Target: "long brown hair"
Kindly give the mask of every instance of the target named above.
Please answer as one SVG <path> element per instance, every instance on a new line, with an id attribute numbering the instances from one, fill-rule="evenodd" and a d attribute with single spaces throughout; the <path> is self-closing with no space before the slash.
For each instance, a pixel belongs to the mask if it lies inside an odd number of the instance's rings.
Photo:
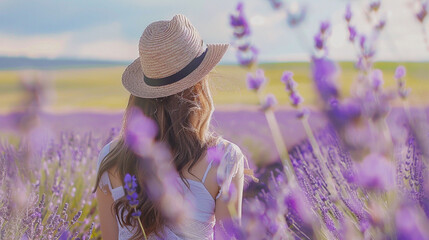
<path id="1" fill-rule="evenodd" d="M 188 172 L 193 175 L 190 171 L 205 153 L 208 147 L 216 143 L 217 139 L 209 129 L 210 119 L 214 108 L 208 84 L 208 75 L 194 86 L 174 95 L 162 98 L 151 99 L 147 98 L 142 98 L 130 95 L 128 104 L 124 116 L 122 130 L 117 144 L 107 155 L 101 163 L 98 173 L 94 192 L 95 192 L 100 180 L 102 173 L 111 169 L 116 170 L 119 177 L 123 180 L 127 173 L 135 175 L 139 182 L 139 187 L 137 190 L 139 197 L 139 203 L 138 208 L 142 213 L 140 219 L 147 235 L 153 233 L 157 234 L 166 221 L 157 207 L 157 203 L 151 201 L 148 196 L 140 187 L 144 185 L 141 181 L 144 177 L 145 171 L 139 168 L 139 158 L 130 148 L 125 142 L 125 129 L 127 125 L 127 118 L 130 111 L 135 107 L 139 108 L 145 115 L 156 122 L 159 130 L 155 140 L 165 142 L 170 148 L 175 168 L 182 179 L 189 188 L 189 185 L 183 175 L 183 171 L 187 168 Z M 115 202 L 112 208 L 121 225 L 130 226 L 134 224 L 130 209 L 127 206 L 127 199 L 124 197 Z M 142 238 L 143 236 L 139 227 L 134 229 L 138 229 L 133 238 Z M 128 209 L 128 214 L 125 214 L 124 209 Z"/>

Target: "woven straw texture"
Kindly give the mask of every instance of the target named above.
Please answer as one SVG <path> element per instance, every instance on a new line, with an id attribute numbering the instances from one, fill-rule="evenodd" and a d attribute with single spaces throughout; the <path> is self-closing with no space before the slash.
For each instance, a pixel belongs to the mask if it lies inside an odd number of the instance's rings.
<path id="1" fill-rule="evenodd" d="M 190 63 L 194 59 L 202 54 L 206 49 L 198 32 L 188 19 L 183 15 L 179 14 L 174 16 L 170 21 L 160 21 L 154 22 L 147 26 L 140 39 L 139 46 L 139 57 L 126 68 L 122 76 L 122 84 L 132 95 L 144 98 L 156 98 L 163 97 L 175 94 L 193 86 L 201 80 L 217 65 L 227 50 L 230 44 L 207 44 L 207 53 L 200 65 L 195 70 L 179 81 L 163 86 L 149 86 L 144 81 L 144 75 L 150 78 L 158 79 L 170 76 L 178 72 Z"/>

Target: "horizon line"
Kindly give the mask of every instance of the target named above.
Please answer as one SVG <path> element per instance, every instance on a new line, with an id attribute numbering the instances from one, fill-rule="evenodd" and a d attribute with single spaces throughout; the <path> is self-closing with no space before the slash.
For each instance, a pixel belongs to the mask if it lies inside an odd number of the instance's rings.
<path id="1" fill-rule="evenodd" d="M 17 60 L 21 59 L 27 61 L 46 61 L 46 63 L 51 62 L 74 62 L 74 64 L 86 62 L 88 65 L 92 64 L 124 66 L 130 65 L 132 61 L 117 60 L 105 59 L 87 58 L 65 57 L 57 57 L 53 58 L 45 57 L 39 57 L 17 56 L 12 56 L 0 55 L 0 60 L 13 59 Z M 258 62 L 260 64 L 266 64 L 289 63 L 311 63 L 310 58 L 306 59 L 300 58 L 295 59 L 275 60 L 266 59 Z M 409 60 L 411 59 L 403 60 L 379 59 L 375 62 L 389 62 L 396 63 L 400 62 L 419 63 L 425 63 L 429 62 L 429 59 L 415 60 Z M 236 61 L 224 60 L 220 61 L 218 65 L 222 65 L 231 66 L 235 65 L 239 66 L 240 64 Z M 329 58 L 336 62 L 355 62 L 355 60 L 349 59 L 341 59 Z M 0 69 L 3 70 L 21 68 L 23 68 L 18 66 L 14 67 L 9 67 L 3 68 L 0 64 Z M 25 67 L 31 67 L 30 65 Z M 62 67 L 67 67 L 66 65 Z"/>

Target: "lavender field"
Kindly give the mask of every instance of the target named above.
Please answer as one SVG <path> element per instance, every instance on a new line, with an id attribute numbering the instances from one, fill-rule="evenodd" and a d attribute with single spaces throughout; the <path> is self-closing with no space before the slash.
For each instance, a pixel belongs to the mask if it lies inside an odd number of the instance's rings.
<path id="1" fill-rule="evenodd" d="M 242 106 L 240 111 L 235 107 L 220 107 L 220 110 L 215 110 L 212 120 L 212 128 L 217 134 L 238 144 L 246 154 L 248 158 L 252 159 L 252 163 L 262 167 L 280 160 L 276 152 L 275 145 L 268 126 L 267 121 L 263 113 L 257 107 Z M 119 133 L 122 122 L 123 112 L 90 112 L 87 110 L 82 112 L 60 113 L 42 113 L 39 115 L 41 124 L 38 126 L 45 131 L 43 135 L 47 138 L 52 138 L 56 141 L 65 133 L 84 135 L 89 133 L 98 138 L 103 138 L 107 136 L 116 137 Z M 281 133 L 285 140 L 285 144 L 291 148 L 305 140 L 307 137 L 301 122 L 296 117 L 298 111 L 290 109 L 278 109 L 275 113 L 276 118 L 280 124 Z M 19 135 L 16 126 L 16 122 L 19 117 L 19 113 L 0 114 L 0 131 L 3 136 L 15 136 Z M 389 114 L 386 120 L 390 128 L 394 130 L 399 128 L 406 123 L 404 110 L 400 108 L 394 108 Z M 311 126 L 314 131 L 319 132 L 328 127 L 329 122 L 325 115 L 319 111 L 313 111 L 309 120 Z M 425 112 L 429 115 L 429 110 L 422 107 L 412 109 L 415 112 L 421 114 Z"/>
<path id="2" fill-rule="evenodd" d="M 402 21 L 385 10 L 389 5 L 402 6 L 414 22 L 404 28 L 419 29 L 411 34 L 421 44 L 420 55 L 428 54 L 427 17 L 428 1 L 412 1 L 408 4 L 400 5 L 395 1 L 361 1 L 346 3 L 337 22 L 321 21 L 310 39 L 305 37 L 305 23 L 312 20 L 312 4 L 288 3 L 278 0 L 265 1 L 275 17 L 284 16 L 283 22 L 306 49 L 308 57 L 305 63 L 259 63 L 259 58 L 264 55 L 252 39 L 258 34 L 253 27 L 264 22 L 247 11 L 247 2 L 238 2 L 227 16 L 236 65 L 220 65 L 212 75 L 219 88 L 212 88 L 216 107 L 211 123 L 212 131 L 240 146 L 255 174 L 246 178 L 241 219 L 234 217 L 222 225 L 226 237 L 217 239 L 409 239 L 429 239 L 429 96 L 429 63 L 410 55 L 385 62 L 378 61 L 378 54 L 385 52 L 400 53 L 400 49 L 386 37 L 388 24 Z M 93 191 L 96 175 L 96 164 L 101 148 L 121 134 L 123 112 L 128 95 L 120 86 L 121 67 L 37 72 L 29 76 L 13 69 L 0 72 L 0 198 L 0 239 L 101 239 L 97 202 Z M 170 153 L 161 142 L 146 146 L 143 140 L 133 151 L 144 149 L 148 160 L 144 164 L 156 173 L 152 180 L 173 178 L 178 173 L 173 169 L 162 169 Z M 140 136 L 152 143 L 153 137 L 138 131 L 151 131 L 149 121 L 143 116 L 138 116 L 133 129 L 122 133 Z M 147 195 L 153 201 L 180 198 L 175 189 L 163 182 L 161 194 Z M 349 46 L 348 50 L 354 58 L 347 62 L 337 62 L 333 57 L 337 46 Z M 235 190 L 229 187 L 226 196 L 217 201 L 229 201 Z M 345 34 L 342 39 L 333 36 L 340 26 Z M 221 149 L 210 149 L 208 157 L 215 158 Z M 405 26 L 393 24 L 395 29 L 388 34 L 396 34 Z M 225 182 L 220 169 L 217 174 L 220 187 Z M 166 210 L 159 210 L 167 218 L 173 214 Z"/>
<path id="3" fill-rule="evenodd" d="M 12 137 L 20 134 L 16 121 L 25 119 L 20 113 L 1 115 L 0 121 L 2 136 L 9 136 L 10 143 L 3 141 L 1 146 L 2 156 L 2 184 L 3 188 L 2 201 L 2 234 L 11 238 L 21 238 L 14 233 L 26 233 L 36 238 L 48 235 L 63 239 L 81 237 L 86 239 L 99 236 L 96 202 L 91 192 L 95 177 L 96 162 L 98 153 L 102 146 L 118 135 L 123 113 L 84 113 L 54 114 L 42 113 L 38 116 L 40 124 L 26 134 L 30 141 L 31 152 L 25 146 L 13 144 L 17 140 Z M 289 223 L 300 227 L 296 237 L 307 239 L 318 238 L 316 230 L 311 225 L 318 221 L 310 213 L 306 213 L 305 206 L 295 205 L 304 199 L 294 199 L 307 196 L 314 209 L 323 209 L 337 215 L 324 215 L 325 224 L 331 224 L 331 233 L 323 233 L 338 238 L 353 228 L 338 208 L 338 204 L 347 210 L 346 214 L 352 214 L 359 225 L 354 231 L 364 231 L 374 220 L 381 224 L 395 219 L 395 214 L 414 214 L 406 217 L 411 221 L 417 220 L 415 227 L 419 231 L 420 237 L 426 236 L 425 229 L 419 227 L 429 213 L 429 197 L 425 191 L 424 178 L 427 171 L 422 162 L 423 155 L 411 133 L 405 133 L 403 128 L 407 123 L 406 113 L 400 108 L 393 108 L 386 118 L 396 150 L 394 156 L 397 163 L 378 166 L 377 159 L 373 159 L 359 172 L 360 165 L 355 166 L 349 153 L 342 147 L 341 140 L 337 135 L 336 130 L 322 112 L 311 112 L 309 117 L 311 126 L 320 145 L 321 152 L 326 159 L 329 172 L 323 172 L 320 161 L 315 155 L 301 123 L 296 117 L 298 112 L 293 110 L 278 110 L 275 115 L 289 150 L 290 157 L 300 184 L 304 189 L 303 193 L 292 193 L 289 200 L 299 214 L 308 214 L 309 222 Z M 213 115 L 213 129 L 222 136 L 238 144 L 249 159 L 261 182 L 246 184 L 244 214 L 246 220 L 250 220 L 256 214 L 271 214 L 269 209 L 260 209 L 263 202 L 268 203 L 273 200 L 271 194 L 280 194 L 285 190 L 278 189 L 285 181 L 280 161 L 263 112 L 250 108 L 242 111 L 218 110 Z M 372 206 L 362 199 L 360 194 L 369 197 L 390 186 L 396 186 L 398 193 L 409 195 L 412 202 L 393 213 L 384 204 Z M 334 199 L 330 199 L 330 189 L 346 189 Z M 416 108 L 412 110 L 413 115 L 428 115 L 427 109 Z M 289 212 L 285 221 L 297 221 L 298 213 Z M 390 200 L 391 189 L 380 196 L 389 196 L 388 201 L 398 201 L 397 196 Z M 275 231 L 277 222 L 270 222 L 267 231 Z M 327 182 L 327 176 L 332 176 L 335 182 Z M 26 168 L 19 164 L 24 164 L 23 158 L 28 160 Z M 315 184 L 323 184 L 316 188 L 310 186 Z M 356 183 L 361 178 L 366 180 L 362 183 Z M 14 216 L 13 221 L 7 221 L 8 217 Z M 10 189 L 13 185 L 21 188 Z M 360 138 L 356 132 L 353 137 Z M 13 223 L 16 229 L 11 228 Z"/>
<path id="4" fill-rule="evenodd" d="M 236 142 L 243 147 L 245 151 L 255 151 L 247 155 L 254 157 L 256 162 L 263 165 L 277 160 L 278 156 L 276 152 L 264 114 L 254 107 L 244 107 L 245 110 L 219 110 L 215 111 L 212 121 L 212 128 L 220 135 L 232 141 Z M 44 129 L 45 133 L 56 140 L 60 138 L 61 133 L 68 132 L 83 135 L 90 132 L 95 136 L 103 138 L 113 130 L 114 135 L 118 133 L 122 123 L 123 112 L 109 112 L 103 113 L 91 112 L 87 112 L 57 114 L 47 113 L 40 114 L 40 128 Z M 292 110 L 281 110 L 276 113 L 277 119 L 282 123 L 281 127 L 282 133 L 285 137 L 288 146 L 293 146 L 306 138 L 304 130 L 299 121 L 295 119 L 296 111 Z M 0 132 L 7 136 L 12 136 L 18 134 L 15 130 L 16 121 L 19 117 L 19 113 L 0 115 Z M 327 121 L 320 113 L 314 112 L 311 120 L 311 124 L 315 130 L 320 129 L 326 126 Z"/>

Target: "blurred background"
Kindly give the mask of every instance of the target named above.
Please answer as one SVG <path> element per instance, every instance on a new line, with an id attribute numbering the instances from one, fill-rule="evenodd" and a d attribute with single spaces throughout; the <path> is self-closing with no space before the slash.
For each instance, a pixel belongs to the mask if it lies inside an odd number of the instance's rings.
<path id="1" fill-rule="evenodd" d="M 138 57 L 138 41 L 145 27 L 153 21 L 170 19 L 180 12 L 188 17 L 207 43 L 233 43 L 233 29 L 230 25 L 230 15 L 234 13 L 238 2 L 229 0 L 206 1 L 184 0 L 180 1 L 170 0 L 147 1 L 137 0 L 115 1 L 111 0 L 73 1 L 39 0 L 32 1 L 16 0 L 0 0 L 0 134 L 13 135 L 14 114 L 22 110 L 31 102 L 37 102 L 42 114 L 42 121 L 52 129 L 74 130 L 98 129 L 105 132 L 112 127 L 120 127 L 121 115 L 127 103 L 129 96 L 121 84 L 121 76 L 126 66 Z M 428 23 L 417 16 L 422 10 L 422 2 L 417 0 L 386 0 L 376 9 L 378 20 L 371 19 L 371 3 L 380 1 L 354 0 L 290 0 L 286 1 L 266 0 L 245 0 L 243 4 L 251 32 L 251 43 L 258 48 L 258 67 L 264 70 L 269 81 L 263 93 L 273 93 L 279 102 L 277 117 L 284 123 L 282 127 L 286 134 L 294 135 L 301 126 L 296 119 L 289 117 L 288 97 L 280 80 L 284 70 L 293 71 L 306 107 L 317 107 L 319 99 L 316 93 L 311 79 L 310 62 L 314 47 L 314 35 L 318 32 L 321 21 L 330 21 L 330 36 L 327 44 L 330 58 L 338 62 L 341 69 L 338 83 L 343 95 L 348 96 L 358 75 L 355 65 L 358 48 L 349 42 L 349 32 L 344 17 L 348 4 L 353 14 L 352 23 L 359 28 L 359 33 L 370 34 L 375 21 L 385 22 L 377 37 L 375 67 L 384 71 L 384 86 L 395 87 L 394 73 L 398 64 L 407 67 L 407 84 L 412 90 L 409 100 L 412 106 L 425 107 L 429 102 L 429 64 Z M 236 56 L 237 49 L 234 43 L 213 73 L 212 87 L 216 110 L 213 123 L 221 133 L 250 146 L 254 143 L 255 129 L 264 141 L 271 141 L 269 137 L 262 137 L 267 130 L 263 114 L 258 112 L 259 99 L 246 88 L 246 73 L 250 70 L 239 65 Z M 313 118 L 313 126 L 324 125 L 323 119 Z M 302 138 L 295 137 L 287 140 L 290 147 Z"/>
<path id="2" fill-rule="evenodd" d="M 212 128 L 220 135 L 238 145 L 245 155 L 260 182 L 249 182 L 243 203 L 243 232 L 255 239 L 265 232 L 271 234 L 259 239 L 283 239 L 280 234 L 287 234 L 289 239 L 428 239 L 429 195 L 428 173 L 429 145 L 428 124 L 429 110 L 429 0 L 144 0 L 0 0 L 0 239 L 101 239 L 97 207 L 93 191 L 100 149 L 120 134 L 123 114 L 129 95 L 120 82 L 125 67 L 138 57 L 139 38 L 148 24 L 160 20 L 169 20 L 176 14 L 186 14 L 206 43 L 230 43 L 231 47 L 211 74 L 211 85 L 216 109 L 212 119 Z M 303 193 L 294 182 L 295 177 Z"/>

